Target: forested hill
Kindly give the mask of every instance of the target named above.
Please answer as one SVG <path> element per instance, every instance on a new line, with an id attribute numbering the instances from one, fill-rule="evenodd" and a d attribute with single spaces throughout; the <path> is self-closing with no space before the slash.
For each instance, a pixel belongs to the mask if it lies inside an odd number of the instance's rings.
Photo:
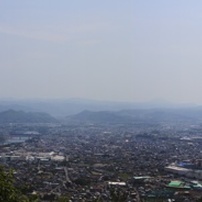
<path id="1" fill-rule="evenodd" d="M 86 110 L 78 114 L 66 117 L 66 120 L 71 121 L 91 122 L 93 123 L 97 122 L 106 123 L 127 123 L 142 122 L 146 123 L 148 122 L 152 123 L 166 122 L 164 123 L 194 122 L 202 121 L 202 109 L 200 108 L 187 108 L 185 109 L 142 109 L 132 110 L 110 111 L 98 111 L 100 112 L 90 111 Z"/>
<path id="2" fill-rule="evenodd" d="M 6 111 L 0 112 L 0 123 L 52 123 L 58 121 L 55 118 L 46 113 L 36 112 L 30 112 L 18 111 L 12 110 L 8 110 Z"/>

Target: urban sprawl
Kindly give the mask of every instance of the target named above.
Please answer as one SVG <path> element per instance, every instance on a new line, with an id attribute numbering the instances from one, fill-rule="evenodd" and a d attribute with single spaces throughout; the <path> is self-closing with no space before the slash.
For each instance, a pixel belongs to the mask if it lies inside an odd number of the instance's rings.
<path id="1" fill-rule="evenodd" d="M 61 197 L 66 197 L 67 201 L 75 202 L 84 201 L 102 201 L 106 202 L 115 201 L 140 202 L 155 201 L 159 202 L 186 201 L 191 202 L 198 201 L 202 196 L 202 125 L 156 124 L 97 124 L 86 123 L 80 124 L 1 124 L 1 132 L 7 139 L 1 144 L 0 151 L 0 164 L 4 166 L 7 170 L 12 169 L 14 174 L 15 184 L 19 187 L 24 188 L 25 195 L 35 195 L 39 196 L 40 201 L 56 201 Z"/>

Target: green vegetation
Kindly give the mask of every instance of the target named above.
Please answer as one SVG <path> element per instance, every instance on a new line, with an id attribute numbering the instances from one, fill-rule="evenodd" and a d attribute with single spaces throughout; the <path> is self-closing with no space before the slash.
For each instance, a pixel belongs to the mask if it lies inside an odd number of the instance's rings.
<path id="1" fill-rule="evenodd" d="M 110 191 L 111 201 L 114 202 L 126 202 L 127 200 L 127 196 L 128 196 L 126 192 L 121 192 L 120 190 L 112 189 Z"/>
<path id="2" fill-rule="evenodd" d="M 2 166 L 0 166 L 0 202 L 38 202 L 38 198 L 37 196 L 31 197 L 29 198 L 21 193 L 14 185 L 14 180 L 12 171 L 6 172 Z"/>
<path id="3" fill-rule="evenodd" d="M 120 173 L 119 176 L 121 179 L 121 180 L 125 180 L 126 181 L 132 177 L 132 174 L 126 173 Z"/>
<path id="4" fill-rule="evenodd" d="M 3 169 L 3 167 L 0 167 L 0 201 L 3 202 L 18 202 L 22 201 L 23 202 L 27 202 L 28 200 L 18 192 L 18 190 L 14 187 L 13 182 L 14 184 L 12 172 L 6 173 Z"/>
<path id="5" fill-rule="evenodd" d="M 70 198 L 69 200 L 69 196 L 61 196 L 59 197 L 57 202 L 69 202 Z"/>
<path id="6" fill-rule="evenodd" d="M 12 171 L 6 172 L 4 168 L 1 165 L 0 167 L 0 202 L 39 202 L 39 197 L 36 195 L 30 195 L 29 197 L 22 193 L 21 190 L 22 189 L 17 189 L 14 185 L 14 178 L 13 173 Z M 57 200 L 57 202 L 68 202 L 69 200 L 69 196 L 65 195 L 61 195 Z"/>

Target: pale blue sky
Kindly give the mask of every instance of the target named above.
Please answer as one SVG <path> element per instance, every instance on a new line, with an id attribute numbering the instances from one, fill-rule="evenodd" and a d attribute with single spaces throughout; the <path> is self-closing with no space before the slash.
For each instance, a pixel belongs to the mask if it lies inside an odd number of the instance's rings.
<path id="1" fill-rule="evenodd" d="M 25 98 L 70 98 L 74 97 L 103 100 L 130 101 L 138 102 L 162 99 L 174 102 L 190 102 L 202 104 L 202 96 L 200 92 L 202 87 L 202 0 L 164 0 L 104 0 L 100 1 L 90 0 L 77 0 L 73 1 L 67 0 L 0 0 L 0 98 L 8 97 Z"/>

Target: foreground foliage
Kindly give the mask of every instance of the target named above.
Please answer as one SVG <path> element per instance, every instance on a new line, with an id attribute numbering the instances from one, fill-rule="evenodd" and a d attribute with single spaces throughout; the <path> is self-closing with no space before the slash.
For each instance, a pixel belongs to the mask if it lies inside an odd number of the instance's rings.
<path id="1" fill-rule="evenodd" d="M 12 171 L 6 172 L 2 166 L 0 166 L 0 202 L 29 202 L 33 201 L 37 202 L 37 200 L 32 200 L 30 199 L 26 196 L 21 193 L 14 185 L 14 180 Z"/>

